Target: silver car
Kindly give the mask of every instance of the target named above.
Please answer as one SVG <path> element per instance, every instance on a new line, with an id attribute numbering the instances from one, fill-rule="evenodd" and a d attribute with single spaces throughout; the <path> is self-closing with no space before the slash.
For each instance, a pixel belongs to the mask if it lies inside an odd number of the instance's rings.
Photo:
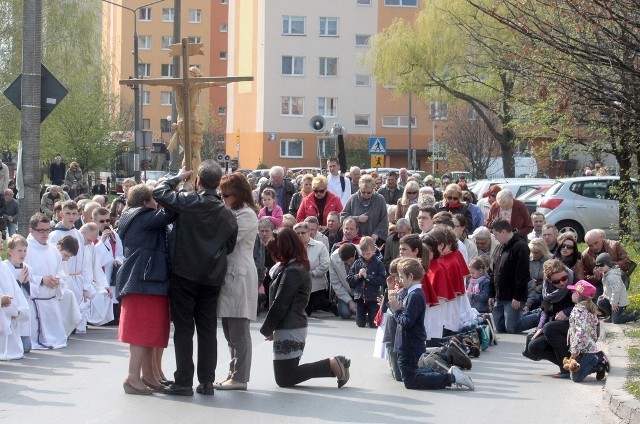
<path id="1" fill-rule="evenodd" d="M 613 176 L 594 177 L 580 177 L 560 179 L 556 184 L 547 190 L 537 203 L 537 211 L 544 214 L 547 222 L 555 224 L 560 232 L 572 231 L 577 234 L 578 240 L 582 242 L 587 231 L 598 228 L 604 230 L 608 238 L 619 239 L 619 215 L 618 202 L 614 188 L 618 186 L 619 177 Z"/>

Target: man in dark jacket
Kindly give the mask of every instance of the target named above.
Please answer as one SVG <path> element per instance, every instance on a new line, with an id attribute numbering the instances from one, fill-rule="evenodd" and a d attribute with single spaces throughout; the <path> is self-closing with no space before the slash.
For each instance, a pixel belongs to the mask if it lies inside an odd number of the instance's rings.
<path id="1" fill-rule="evenodd" d="M 218 297 L 224 281 L 227 265 L 226 256 L 234 250 L 238 231 L 238 225 L 234 214 L 224 204 L 216 191 L 224 171 L 212 160 L 205 160 L 199 167 L 195 183 L 196 191 L 175 191 L 176 185 L 192 177 L 193 171 L 181 171 L 178 175 L 159 184 L 154 191 L 154 198 L 164 208 L 177 214 L 173 229 L 169 236 L 169 257 L 171 266 L 170 287 L 170 303 L 172 320 L 174 324 L 174 340 L 176 359 L 175 383 L 165 389 L 166 394 L 188 396 L 193 395 L 193 335 L 196 328 L 198 335 L 198 359 L 197 376 L 200 383 L 197 388 L 197 393 L 214 395 L 213 384 L 217 359 L 216 322 L 217 318 L 216 307 Z"/>
<path id="2" fill-rule="evenodd" d="M 493 307 L 493 316 L 496 327 L 499 332 L 517 333 L 521 331 L 518 324 L 522 315 L 523 308 L 527 298 L 527 284 L 530 279 L 529 268 L 529 259 L 530 253 L 527 242 L 526 237 L 516 230 L 515 232 L 510 223 L 506 220 L 500 218 L 492 221 L 492 231 L 501 246 L 494 260 L 493 269 L 493 283 L 490 287 L 490 294 L 489 305 Z"/>
<path id="3" fill-rule="evenodd" d="M 66 170 L 66 166 L 64 162 L 63 163 L 62 158 L 59 154 L 55 156 L 55 160 L 50 164 L 49 171 L 49 176 L 51 184 L 61 186 L 65 177 Z"/>
<path id="4" fill-rule="evenodd" d="M 268 181 L 260 185 L 258 198 L 261 199 L 262 193 L 266 188 L 272 188 L 276 193 L 276 203 L 285 211 L 289 210 L 289 206 L 293 195 L 297 191 L 295 185 L 290 181 L 285 178 L 285 172 L 283 168 L 279 166 L 273 166 L 270 171 L 270 177 Z"/>

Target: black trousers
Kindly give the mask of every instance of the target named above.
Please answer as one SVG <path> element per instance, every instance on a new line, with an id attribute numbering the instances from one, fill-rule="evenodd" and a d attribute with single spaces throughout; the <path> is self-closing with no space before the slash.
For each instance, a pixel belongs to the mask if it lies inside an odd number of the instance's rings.
<path id="1" fill-rule="evenodd" d="M 193 340 L 194 332 L 197 328 L 198 348 L 197 379 L 200 383 L 213 382 L 215 378 L 215 370 L 217 362 L 217 340 L 216 336 L 217 316 L 217 301 L 221 287 L 191 281 L 172 274 L 170 278 L 170 301 L 171 315 L 174 326 L 174 342 L 176 361 L 176 371 L 174 375 L 175 382 L 179 385 L 193 387 L 194 364 L 193 359 Z"/>
<path id="2" fill-rule="evenodd" d="M 564 321 L 553 321 L 547 322 L 543 328 L 543 334 L 532 340 L 529 344 L 529 351 L 532 356 L 538 359 L 545 359 L 557 365 L 562 372 L 562 359 L 570 355 L 567 340 L 567 336 L 569 328 L 569 320 Z"/>
<path id="3" fill-rule="evenodd" d="M 326 359 L 311 363 L 299 365 L 301 357 L 282 360 L 273 360 L 275 383 L 280 387 L 290 387 L 313 378 L 324 377 L 335 377 L 330 367 L 330 360 Z"/>

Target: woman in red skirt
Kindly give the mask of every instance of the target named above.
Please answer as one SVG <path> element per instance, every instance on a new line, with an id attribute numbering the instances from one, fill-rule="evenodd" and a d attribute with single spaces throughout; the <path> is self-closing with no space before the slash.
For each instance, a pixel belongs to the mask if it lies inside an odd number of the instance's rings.
<path id="1" fill-rule="evenodd" d="M 169 288 L 168 277 L 169 277 L 166 245 L 166 226 L 173 221 L 174 217 L 170 212 L 156 209 L 157 205 L 153 198 L 151 188 L 143 184 L 138 184 L 129 190 L 126 208 L 121 215 L 118 233 L 123 243 L 125 260 L 117 275 L 117 295 L 121 304 L 121 312 L 118 339 L 130 345 L 129 375 L 122 385 L 126 394 L 148 395 L 154 392 L 161 392 L 163 386 L 153 373 L 153 357 L 155 348 L 167 348 L 170 326 L 168 292 Z"/>

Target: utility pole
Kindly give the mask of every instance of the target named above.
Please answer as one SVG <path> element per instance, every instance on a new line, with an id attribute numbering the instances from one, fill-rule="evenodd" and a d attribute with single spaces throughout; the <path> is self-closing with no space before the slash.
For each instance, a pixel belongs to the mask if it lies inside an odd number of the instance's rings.
<path id="1" fill-rule="evenodd" d="M 30 217 L 39 210 L 40 201 L 39 196 L 42 176 L 40 170 L 40 147 L 41 129 L 40 125 L 41 113 L 41 73 L 42 51 L 42 0 L 24 0 L 23 7 L 23 55 L 21 90 L 21 124 L 22 158 L 21 169 L 24 185 L 20 188 L 25 198 L 21 202 L 21 212 L 18 216 L 18 227 L 23 236 L 27 237 Z"/>
<path id="2" fill-rule="evenodd" d="M 173 44 L 177 44 L 181 42 L 181 0 L 174 0 L 174 11 L 173 34 Z M 176 150 L 169 152 L 170 157 L 169 172 L 177 172 L 180 167 L 180 162 L 179 147 L 176 146 Z M 173 59 L 172 72 L 173 70 L 172 78 L 180 78 L 180 56 L 174 56 Z M 172 99 L 172 122 L 177 124 L 177 114 L 176 101 L 175 96 Z"/>

